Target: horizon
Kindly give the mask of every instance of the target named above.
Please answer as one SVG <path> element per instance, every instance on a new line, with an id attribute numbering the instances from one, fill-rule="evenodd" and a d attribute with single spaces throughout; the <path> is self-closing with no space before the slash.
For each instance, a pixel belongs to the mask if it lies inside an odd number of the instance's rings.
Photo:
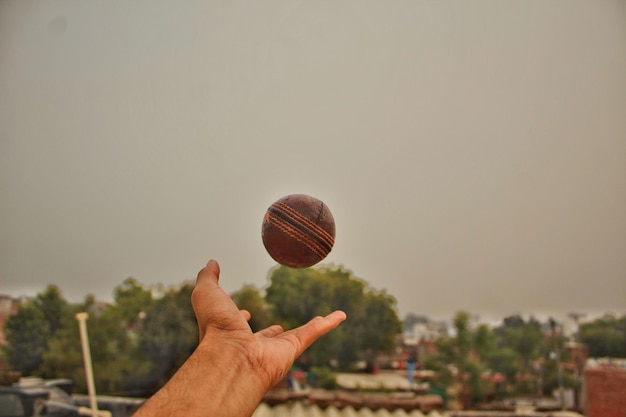
<path id="1" fill-rule="evenodd" d="M 626 308 L 622 309 L 604 310 L 600 309 L 588 310 L 574 309 L 568 312 L 551 310 L 537 311 L 511 311 L 510 313 L 485 315 L 479 312 L 459 309 L 450 311 L 448 315 L 432 315 L 419 311 L 400 311 L 396 304 L 396 311 L 399 318 L 403 323 L 408 316 L 413 315 L 427 318 L 430 322 L 444 322 L 450 325 L 458 312 L 467 312 L 475 324 L 486 324 L 492 327 L 496 327 L 501 324 L 505 318 L 519 316 L 525 321 L 533 319 L 545 324 L 552 318 L 571 331 L 571 327 L 575 324 L 570 314 L 579 314 L 578 324 L 589 323 L 607 316 L 621 317 L 626 316 Z M 47 286 L 33 292 L 17 295 L 0 292 L 0 297 L 6 296 L 14 300 L 22 300 L 33 301 L 37 295 L 45 290 Z M 160 297 L 159 290 L 179 289 L 185 282 L 180 283 L 160 288 L 161 283 L 143 287 L 152 291 L 154 297 Z M 65 300 L 71 305 L 77 305 L 83 303 L 87 297 L 94 294 L 85 294 L 81 299 L 70 299 L 66 297 L 62 288 L 57 286 Z M 95 301 L 109 305 L 115 305 L 112 288 L 109 298 L 96 296 Z M 265 287 L 258 288 L 264 297 Z M 141 281 L 137 280 L 139 284 L 144 285 Z M 242 285 L 254 285 L 245 283 Z M 395 299 L 394 294 L 390 294 Z M 55 286 L 55 284 L 47 284 Z"/>

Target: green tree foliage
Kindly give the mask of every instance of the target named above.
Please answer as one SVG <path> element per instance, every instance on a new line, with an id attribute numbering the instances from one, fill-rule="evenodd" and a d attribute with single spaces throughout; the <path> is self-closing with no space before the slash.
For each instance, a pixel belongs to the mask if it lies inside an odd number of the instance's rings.
<path id="1" fill-rule="evenodd" d="M 38 369 L 48 348 L 49 339 L 54 337 L 56 333 L 62 330 L 69 307 L 67 301 L 63 298 L 59 288 L 50 284 L 44 291 L 38 294 L 35 299 L 19 307 L 17 313 L 9 318 L 5 325 L 6 336 L 8 344 L 5 349 L 11 365 L 25 375 L 31 375 Z"/>
<path id="2" fill-rule="evenodd" d="M 473 333 L 473 349 L 478 359 L 485 365 L 487 369 L 494 373 L 500 373 L 509 381 L 515 381 L 517 374 L 521 371 L 519 354 L 513 349 L 502 345 L 496 333 L 490 327 L 485 324 L 481 324 Z"/>
<path id="3" fill-rule="evenodd" d="M 466 405 L 478 403 L 490 389 L 488 381 L 481 376 L 497 373 L 502 374 L 506 379 L 505 390 L 494 394 L 549 394 L 559 387 L 559 362 L 567 359 L 567 352 L 565 348 L 565 339 L 561 333 L 559 324 L 550 319 L 551 329 L 532 318 L 526 321 L 519 316 L 506 317 L 501 326 L 494 330 L 483 324 L 474 329 L 469 328 L 469 314 L 461 312 L 454 317 L 455 336 L 441 339 L 437 343 L 437 353 L 423 359 L 425 368 L 435 370 L 438 375 L 437 383 L 445 387 L 455 386 L 458 390 L 458 396 Z M 579 383 L 574 375 L 561 372 L 561 380 L 564 388 L 577 388 Z"/>
<path id="4" fill-rule="evenodd" d="M 43 360 L 37 371 L 38 375 L 45 378 L 68 378 L 74 381 L 76 392 L 86 392 L 86 386 L 85 373 L 78 326 L 73 314 L 76 309 L 76 306 L 63 319 L 64 325 L 49 341 L 47 350 L 43 356 Z M 88 328 L 91 324 L 88 320 Z"/>
<path id="5" fill-rule="evenodd" d="M 197 332 L 190 304 L 190 285 L 170 290 L 160 300 L 154 300 L 151 291 L 147 290 L 136 280 L 129 278 L 114 290 L 115 304 L 98 304 L 92 295 L 88 295 L 83 303 L 73 307 L 66 319 L 67 323 L 56 336 L 52 337 L 39 372 L 41 376 L 51 378 L 63 376 L 74 380 L 76 392 L 87 392 L 78 324 L 74 316 L 78 311 L 85 311 L 89 313 L 87 324 L 90 348 L 97 390 L 100 394 L 120 394 L 139 395 L 149 393 L 164 382 L 165 378 L 172 373 L 171 368 L 176 367 L 187 357 L 197 342 Z M 191 335 L 183 334 L 191 328 Z"/>
<path id="6" fill-rule="evenodd" d="M 465 312 L 458 312 L 455 316 L 453 321 L 456 335 L 456 339 L 454 356 L 457 361 L 467 357 L 472 347 L 472 335 L 469 326 L 469 314 Z"/>
<path id="7" fill-rule="evenodd" d="M 153 302 L 153 296 L 151 291 L 142 285 L 134 278 L 127 278 L 122 284 L 114 289 L 114 305 L 115 309 L 123 321 L 127 328 L 132 329 L 139 325 L 145 314 L 145 311 L 150 308 Z"/>
<path id="8" fill-rule="evenodd" d="M 490 327 L 485 324 L 481 324 L 473 333 L 472 338 L 472 344 L 475 351 L 481 361 L 488 362 L 495 354 L 499 348 L 497 336 Z"/>
<path id="9" fill-rule="evenodd" d="M 10 364 L 15 370 L 20 371 L 24 376 L 32 375 L 38 368 L 48 347 L 48 339 L 50 336 L 50 326 L 42 310 L 32 301 L 26 304 L 19 306 L 17 313 L 9 317 L 5 324 L 5 337 L 7 341 L 6 352 Z"/>
<path id="10" fill-rule="evenodd" d="M 96 388 L 99 393 L 114 394 L 123 393 L 130 389 L 130 381 L 147 373 L 147 363 L 142 359 L 133 345 L 126 323 L 121 320 L 119 311 L 115 305 L 96 303 L 92 296 L 87 296 L 84 303 L 74 306 L 64 317 L 64 323 L 59 332 L 50 338 L 48 349 L 38 370 L 39 375 L 46 378 L 53 378 L 61 376 L 72 379 L 77 392 L 86 392 L 85 372 L 78 323 L 75 317 L 76 312 L 88 311 L 87 329 L 93 368 L 96 381 Z"/>
<path id="11" fill-rule="evenodd" d="M 486 333 L 486 329 L 482 326 L 477 332 L 473 332 L 470 328 L 470 317 L 468 313 L 464 312 L 458 312 L 453 319 L 456 335 L 453 340 L 451 356 L 456 370 L 456 381 L 461 388 L 460 392 L 464 401 L 474 404 L 482 400 L 486 391 L 485 383 L 481 378 L 482 374 L 487 370 L 485 363 L 480 360 L 480 351 L 488 348 L 489 337 Z M 480 346 L 475 343 L 480 342 Z"/>
<path id="12" fill-rule="evenodd" d="M 545 394 L 550 394 L 559 389 L 558 370 L 558 362 L 552 358 L 551 360 L 547 360 L 543 365 L 542 371 L 543 373 L 541 391 Z M 580 382 L 572 373 L 566 372 L 562 372 L 561 375 L 563 387 L 565 389 L 571 388 L 576 389 L 580 387 Z"/>
<path id="13" fill-rule="evenodd" d="M 483 400 L 490 388 L 489 381 L 482 377 L 490 371 L 491 373 L 500 372 L 511 380 L 515 378 L 518 368 L 519 355 L 513 350 L 509 348 L 502 348 L 495 332 L 486 325 L 481 325 L 473 330 L 470 325 L 470 315 L 465 312 L 458 312 L 454 318 L 454 336 L 437 340 L 437 353 L 423 358 L 424 368 L 434 370 L 437 374 L 437 384 L 446 388 L 454 386 L 458 393 L 458 399 L 462 401 L 465 406 L 474 405 Z"/>
<path id="14" fill-rule="evenodd" d="M 540 362 L 541 366 L 539 372 L 541 376 L 539 389 L 540 393 L 548 394 L 560 388 L 561 383 L 564 389 L 571 388 L 578 388 L 580 384 L 576 377 L 572 374 L 561 369 L 561 363 L 568 360 L 569 352 L 565 349 L 566 339 L 562 333 L 561 329 L 561 325 L 551 318 L 547 321 L 550 327 L 549 333 L 545 334 L 541 349 L 542 355 Z"/>
<path id="15" fill-rule="evenodd" d="M 395 336 L 401 332 L 401 323 L 398 318 L 395 306 L 396 301 L 394 297 L 387 294 L 384 290 L 380 291 L 372 289 L 365 292 L 364 297 L 364 307 L 365 313 L 363 320 L 365 325 L 362 331 L 361 339 L 362 347 L 366 347 L 375 352 L 384 352 L 392 350 L 395 345 Z"/>
<path id="16" fill-rule="evenodd" d="M 579 330 L 578 337 L 579 341 L 587 345 L 590 357 L 603 357 L 626 358 L 626 315 L 620 318 L 613 315 L 605 315 L 605 316 L 591 322 L 582 324 Z"/>
<path id="17" fill-rule="evenodd" d="M 151 363 L 150 375 L 148 379 L 152 386 L 148 388 L 154 389 L 166 382 L 194 350 L 198 342 L 198 327 L 190 301 L 193 284 L 186 284 L 177 289 L 172 289 L 166 292 L 163 297 L 155 301 L 147 311 L 140 330 L 139 343 L 139 349 L 142 353 L 144 358 Z"/>
<path id="18" fill-rule="evenodd" d="M 503 345 L 514 349 L 520 356 L 524 370 L 529 371 L 532 367 L 533 362 L 539 358 L 541 354 L 541 345 L 543 338 L 540 323 L 532 319 L 519 326 L 505 326 L 502 341 Z"/>
<path id="19" fill-rule="evenodd" d="M 53 336 L 64 326 L 64 317 L 68 314 L 69 304 L 63 297 L 59 288 L 53 285 L 49 285 L 43 292 L 38 294 L 34 301 L 35 306 L 40 310 L 41 310 L 49 326 L 50 335 Z"/>
<path id="20" fill-rule="evenodd" d="M 519 355 L 515 350 L 509 347 L 499 347 L 490 354 L 488 358 L 488 366 L 493 372 L 497 372 L 501 374 L 510 382 L 514 382 L 517 376 L 521 371 Z"/>
<path id="21" fill-rule="evenodd" d="M 532 317 L 527 321 L 518 315 L 505 318 L 501 327 L 496 330 L 499 336 L 501 346 L 509 349 L 517 354 L 520 377 L 516 389 L 519 393 L 528 394 L 536 394 L 541 390 L 541 386 L 538 385 L 540 381 L 541 363 L 543 362 L 547 352 L 544 342 L 544 336 L 539 322 Z M 514 368 L 508 365 L 502 372 L 510 375 Z"/>
<path id="22" fill-rule="evenodd" d="M 292 328 L 303 324 L 315 316 L 323 316 L 337 309 L 344 310 L 349 318 L 340 327 L 324 337 L 307 350 L 301 359 L 301 364 L 313 366 L 326 366 L 333 360 L 338 360 L 341 367 L 346 367 L 360 359 L 372 359 L 376 353 L 390 349 L 393 345 L 394 338 L 401 330 L 401 323 L 397 316 L 395 299 L 384 292 L 375 290 L 343 268 L 325 267 L 302 269 L 295 269 L 279 266 L 271 271 L 265 299 L 271 307 L 274 320 L 286 328 Z"/>
<path id="23" fill-rule="evenodd" d="M 86 392 L 85 373 L 78 324 L 74 314 L 78 312 L 89 312 L 87 325 L 91 355 L 98 394 L 124 394 L 137 395 L 148 394 L 160 386 L 182 363 L 196 346 L 198 338 L 197 325 L 190 301 L 193 285 L 187 284 L 164 292 L 162 297 L 155 300 L 152 292 L 130 277 L 114 290 L 115 303 L 110 304 L 98 303 L 93 295 L 87 295 L 82 303 L 71 305 L 64 300 L 57 286 L 49 286 L 32 301 L 20 307 L 15 315 L 10 316 L 5 325 L 6 345 L 4 353 L 12 367 L 26 375 L 33 375 L 48 378 L 69 378 L 74 380 L 76 392 Z"/>
<path id="24" fill-rule="evenodd" d="M 269 308 L 262 295 L 259 289 L 251 285 L 245 285 L 239 290 L 232 294 L 231 297 L 238 307 L 243 310 L 247 310 L 251 314 L 251 318 L 249 322 L 250 328 L 255 332 L 264 329 L 272 324 L 271 315 Z"/>
<path id="25" fill-rule="evenodd" d="M 99 314 L 90 314 L 88 325 L 94 372 L 98 375 L 99 388 L 102 392 L 113 393 L 123 392 L 129 389 L 128 384 L 129 378 L 141 376 L 146 372 L 146 365 L 141 357 L 135 354 L 136 350 L 127 327 L 124 322 L 120 322 L 118 314 L 115 307 L 110 305 Z"/>
<path id="26" fill-rule="evenodd" d="M 330 280 L 315 269 L 293 269 L 280 266 L 273 270 L 270 277 L 270 284 L 266 291 L 266 301 L 271 305 L 274 317 L 284 328 L 292 328 L 300 325 L 315 316 L 329 314 L 332 310 L 330 303 Z"/>

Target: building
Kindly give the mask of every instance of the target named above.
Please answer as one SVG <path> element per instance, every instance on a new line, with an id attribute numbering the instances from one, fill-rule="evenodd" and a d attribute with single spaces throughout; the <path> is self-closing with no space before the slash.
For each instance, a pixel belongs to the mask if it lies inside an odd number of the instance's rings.
<path id="1" fill-rule="evenodd" d="M 622 359 L 590 359 L 587 363 L 584 373 L 584 389 L 586 417 L 626 417 L 626 360 Z"/>
<path id="2" fill-rule="evenodd" d="M 8 295 L 0 294 L 0 345 L 6 344 L 6 340 L 4 332 L 4 328 L 6 321 L 9 317 L 17 312 L 19 306 L 24 303 L 28 301 L 26 298 L 14 298 Z"/>
<path id="3" fill-rule="evenodd" d="M 565 345 L 565 349 L 568 353 L 568 359 L 561 364 L 564 370 L 573 374 L 578 378 L 581 377 L 587 361 L 589 357 L 588 349 L 585 344 L 572 342 L 567 342 Z"/>

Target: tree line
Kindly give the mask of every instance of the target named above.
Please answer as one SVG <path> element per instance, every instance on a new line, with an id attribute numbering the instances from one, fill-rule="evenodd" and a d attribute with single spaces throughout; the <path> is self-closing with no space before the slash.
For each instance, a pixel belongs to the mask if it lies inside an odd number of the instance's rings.
<path id="1" fill-rule="evenodd" d="M 77 312 L 89 311 L 88 330 L 97 389 L 100 394 L 147 396 L 164 384 L 195 348 L 198 340 L 198 330 L 190 300 L 193 282 L 166 289 L 161 287 L 149 288 L 130 277 L 113 290 L 113 303 L 101 303 L 89 294 L 82 303 L 68 304 L 57 286 L 49 286 L 31 301 L 19 306 L 17 313 L 7 319 L 4 330 L 7 343 L 0 351 L 0 359 L 25 376 L 72 379 L 77 392 L 86 392 L 86 385 L 78 325 L 75 318 Z M 373 365 L 378 354 L 396 350 L 396 336 L 402 332 L 402 323 L 398 317 L 395 298 L 383 290 L 375 289 L 342 267 L 324 266 L 299 270 L 278 266 L 269 271 L 267 286 L 263 289 L 247 284 L 231 295 L 237 306 L 251 312 L 250 328 L 255 332 L 277 322 L 287 329 L 301 325 L 317 315 L 325 315 L 336 309 L 346 311 L 347 321 L 311 346 L 298 360 L 297 367 L 326 376 L 330 370 L 355 370 L 355 364 L 365 362 Z M 507 317 L 496 329 L 483 324 L 473 327 L 468 313 L 459 311 L 453 319 L 454 335 L 438 338 L 434 353 L 419 358 L 422 368 L 435 371 L 437 376 L 433 384 L 442 388 L 456 387 L 464 401 L 479 402 L 488 395 L 547 394 L 558 385 L 558 361 L 568 360 L 564 336 L 558 332 L 558 323 L 541 323 L 534 319 L 525 320 L 518 316 Z M 626 317 L 607 316 L 582 324 L 576 339 L 588 346 L 589 356 L 626 358 Z M 561 383 L 566 387 L 577 387 L 580 381 L 574 375 L 564 374 Z M 495 392 L 486 376 L 495 374 L 505 377 Z"/>
<path id="2" fill-rule="evenodd" d="M 165 290 L 146 287 L 134 278 L 129 278 L 114 289 L 113 303 L 100 303 L 90 294 L 82 303 L 72 304 L 66 301 L 58 287 L 51 285 L 29 302 L 19 306 L 17 313 L 7 319 L 4 330 L 7 343 L 3 348 L 3 355 L 11 367 L 25 376 L 37 376 L 45 378 L 68 378 L 74 381 L 76 392 L 86 392 L 86 385 L 76 312 L 89 312 L 87 323 L 91 354 L 98 393 L 103 394 L 138 396 L 148 396 L 169 379 L 196 347 L 198 339 L 198 330 L 190 300 L 193 283 L 187 283 Z M 250 327 L 254 332 L 277 322 L 287 329 L 301 325 L 317 315 L 325 315 L 337 309 L 345 310 L 349 318 L 339 329 L 326 335 L 307 350 L 298 361 L 298 367 L 326 372 L 328 368 L 347 369 L 358 360 L 370 359 L 378 352 L 393 348 L 395 336 L 401 331 L 401 322 L 397 315 L 395 299 L 384 291 L 376 290 L 341 267 L 326 266 L 299 270 L 280 266 L 270 270 L 268 286 L 263 290 L 248 284 L 231 295 L 239 308 L 251 311 Z"/>
<path id="3" fill-rule="evenodd" d="M 611 314 L 581 325 L 576 335 L 576 343 L 567 348 L 569 340 L 563 333 L 561 325 L 551 318 L 543 323 L 532 317 L 526 321 L 519 315 L 506 317 L 499 326 L 492 328 L 484 324 L 471 326 L 468 312 L 458 312 L 453 319 L 454 335 L 436 340 L 436 352 L 424 357 L 423 368 L 437 371 L 434 383 L 447 390 L 452 388 L 457 400 L 470 407 L 488 399 L 498 399 L 516 395 L 539 396 L 550 395 L 557 389 L 579 388 L 582 381 L 581 373 L 584 367 L 584 356 L 575 357 L 572 348 L 583 349 L 589 357 L 603 357 L 626 358 L 626 315 L 620 318 Z M 569 361 L 570 367 L 562 366 Z"/>

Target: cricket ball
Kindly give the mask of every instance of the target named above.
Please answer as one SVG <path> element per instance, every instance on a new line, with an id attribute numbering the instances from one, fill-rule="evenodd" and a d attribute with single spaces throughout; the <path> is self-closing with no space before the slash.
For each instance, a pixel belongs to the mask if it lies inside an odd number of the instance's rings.
<path id="1" fill-rule="evenodd" d="M 267 210 L 263 219 L 262 228 L 262 238 L 264 246 L 271 257 L 280 264 L 293 268 L 307 268 L 323 260 L 330 252 L 334 246 L 335 232 L 335 226 L 334 219 L 328 207 L 321 201 L 311 196 L 300 194 L 292 194 L 284 197 L 273 203 Z"/>

